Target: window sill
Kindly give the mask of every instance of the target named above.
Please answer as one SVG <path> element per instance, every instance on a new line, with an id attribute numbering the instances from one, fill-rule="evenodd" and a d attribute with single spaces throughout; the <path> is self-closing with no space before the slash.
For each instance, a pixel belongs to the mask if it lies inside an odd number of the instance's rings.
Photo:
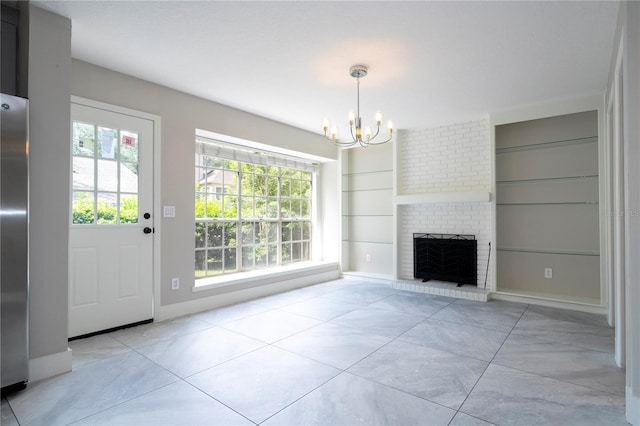
<path id="1" fill-rule="evenodd" d="M 287 277 L 299 273 L 320 272 L 329 269 L 334 269 L 338 267 L 337 263 L 331 262 L 307 261 L 276 268 L 263 269 L 252 271 L 229 274 L 213 277 L 201 278 L 196 280 L 191 292 L 197 292 L 220 288 L 236 286 L 258 280 L 267 279 L 272 279 L 282 277 Z"/>

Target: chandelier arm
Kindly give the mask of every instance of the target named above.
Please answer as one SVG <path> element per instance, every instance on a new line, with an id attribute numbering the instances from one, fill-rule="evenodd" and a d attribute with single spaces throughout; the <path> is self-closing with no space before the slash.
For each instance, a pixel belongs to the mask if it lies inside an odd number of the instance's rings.
<path id="1" fill-rule="evenodd" d="M 381 141 L 371 142 L 368 143 L 368 145 L 380 145 L 388 142 L 392 140 L 392 135 L 390 134 L 389 138 L 385 140 Z"/>
<path id="2" fill-rule="evenodd" d="M 368 140 L 372 140 L 375 139 L 378 135 L 380 130 L 380 126 L 377 126 L 377 128 L 376 133 Z"/>
<path id="3" fill-rule="evenodd" d="M 354 145 L 359 142 L 355 141 L 350 141 L 348 142 L 344 141 L 340 141 L 336 139 L 334 140 L 332 140 L 336 146 L 347 147 L 353 146 Z"/>

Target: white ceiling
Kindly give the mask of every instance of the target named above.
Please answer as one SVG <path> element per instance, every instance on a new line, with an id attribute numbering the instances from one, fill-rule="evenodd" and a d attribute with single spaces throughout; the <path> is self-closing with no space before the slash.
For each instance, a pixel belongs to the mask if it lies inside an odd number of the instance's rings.
<path id="1" fill-rule="evenodd" d="M 379 109 L 400 128 L 423 128 L 480 118 L 488 113 L 546 101 L 603 92 L 606 84 L 612 51 L 618 1 L 544 1 L 524 2 L 446 1 L 355 1 L 351 2 L 305 1 L 36 1 L 32 3 L 73 20 L 72 54 L 76 58 L 318 133 L 324 117 L 346 124 L 347 112 L 355 107 L 355 81 L 347 72 L 352 64 L 366 64 L 370 74 L 361 80 L 361 113 L 365 126 Z"/>

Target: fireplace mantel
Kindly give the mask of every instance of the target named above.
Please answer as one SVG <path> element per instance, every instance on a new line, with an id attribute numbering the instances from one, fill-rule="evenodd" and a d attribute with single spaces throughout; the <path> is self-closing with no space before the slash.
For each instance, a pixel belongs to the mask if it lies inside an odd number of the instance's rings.
<path id="1" fill-rule="evenodd" d="M 465 192 L 450 192 L 428 193 L 422 193 L 398 195 L 393 198 L 394 205 L 436 204 L 457 203 L 482 203 L 491 201 L 491 193 L 483 191 L 469 191 Z"/>

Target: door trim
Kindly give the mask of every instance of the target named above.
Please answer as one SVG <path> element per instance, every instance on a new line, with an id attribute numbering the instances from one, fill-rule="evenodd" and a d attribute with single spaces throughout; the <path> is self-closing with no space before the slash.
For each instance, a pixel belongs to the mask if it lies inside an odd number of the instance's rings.
<path id="1" fill-rule="evenodd" d="M 162 224 L 161 189 L 161 117 L 157 115 L 111 104 L 71 95 L 70 99 L 70 103 L 76 104 L 135 117 L 148 120 L 153 123 L 153 209 L 154 225 L 155 231 L 153 240 L 152 269 L 153 273 L 152 282 L 152 293 L 153 297 L 152 308 L 152 318 L 155 318 L 157 312 L 160 306 L 161 288 L 161 260 L 160 256 L 161 252 L 161 239 L 162 235 L 161 228 Z"/>

